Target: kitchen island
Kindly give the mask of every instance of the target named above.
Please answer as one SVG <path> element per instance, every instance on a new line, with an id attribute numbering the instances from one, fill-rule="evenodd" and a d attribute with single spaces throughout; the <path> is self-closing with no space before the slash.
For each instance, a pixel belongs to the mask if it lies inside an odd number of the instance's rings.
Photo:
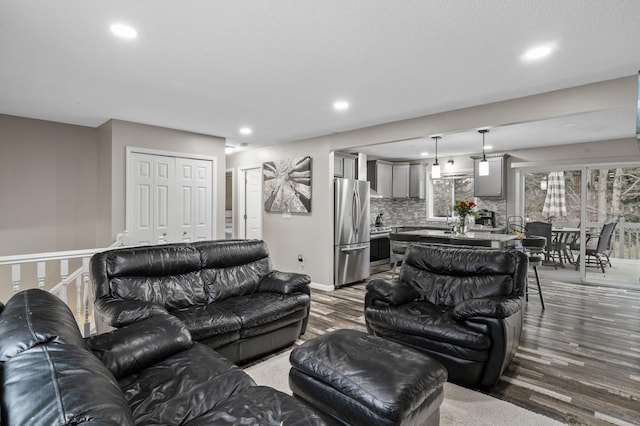
<path id="1" fill-rule="evenodd" d="M 516 239 L 516 235 L 506 234 L 499 234 L 487 232 L 471 231 L 461 235 L 455 234 L 452 231 L 423 229 L 418 230 L 399 232 L 395 235 L 415 235 L 419 236 L 421 242 L 430 243 L 452 244 L 463 245 L 471 245 L 495 248 L 504 248 L 510 245 L 510 242 Z"/>

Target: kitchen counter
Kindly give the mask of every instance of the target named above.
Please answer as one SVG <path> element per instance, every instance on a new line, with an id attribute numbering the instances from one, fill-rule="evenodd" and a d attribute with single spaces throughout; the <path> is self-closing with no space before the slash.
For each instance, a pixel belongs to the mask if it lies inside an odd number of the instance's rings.
<path id="1" fill-rule="evenodd" d="M 398 224 L 398 223 L 387 225 L 393 229 L 403 229 L 399 232 L 417 230 L 450 230 L 454 225 L 453 221 L 448 225 L 444 222 L 430 222 L 432 223 L 421 224 L 417 224 L 413 223 L 409 224 Z M 505 227 L 501 226 L 495 227 L 486 226 L 482 225 L 472 225 L 469 230 L 475 232 L 503 233 L 505 231 Z"/>
<path id="2" fill-rule="evenodd" d="M 495 248 L 503 248 L 507 246 L 509 242 L 516 239 L 515 235 L 476 231 L 470 231 L 462 235 L 456 235 L 450 231 L 440 230 L 423 229 L 419 230 L 399 232 L 400 235 L 417 235 L 426 242 L 432 242 L 439 243 L 480 245 Z"/>

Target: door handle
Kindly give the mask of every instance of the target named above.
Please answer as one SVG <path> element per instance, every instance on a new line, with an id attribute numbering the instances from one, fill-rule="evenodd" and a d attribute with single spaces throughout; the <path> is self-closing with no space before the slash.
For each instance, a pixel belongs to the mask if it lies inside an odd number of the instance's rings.
<path id="1" fill-rule="evenodd" d="M 366 244 L 362 246 L 360 246 L 348 248 L 341 248 L 340 251 L 343 252 L 351 252 L 363 250 L 367 248 Z"/>

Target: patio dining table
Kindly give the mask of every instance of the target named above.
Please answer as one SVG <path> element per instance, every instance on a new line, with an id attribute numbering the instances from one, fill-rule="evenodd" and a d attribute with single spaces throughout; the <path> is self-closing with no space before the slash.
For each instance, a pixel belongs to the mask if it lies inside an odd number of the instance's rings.
<path id="1" fill-rule="evenodd" d="M 579 236 L 580 228 L 574 227 L 552 227 L 552 238 L 554 242 L 555 249 L 560 266 L 564 267 L 565 262 L 574 265 L 575 261 L 570 246 L 576 239 Z"/>

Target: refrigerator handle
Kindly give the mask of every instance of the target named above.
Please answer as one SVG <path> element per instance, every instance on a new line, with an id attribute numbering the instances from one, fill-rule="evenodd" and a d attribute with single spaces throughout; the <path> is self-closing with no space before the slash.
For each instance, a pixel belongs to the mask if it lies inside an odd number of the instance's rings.
<path id="1" fill-rule="evenodd" d="M 359 230 L 358 229 L 358 223 L 359 223 L 357 218 L 358 212 L 358 194 L 357 189 L 354 189 L 354 191 L 352 199 L 352 225 L 356 235 L 358 235 Z"/>

